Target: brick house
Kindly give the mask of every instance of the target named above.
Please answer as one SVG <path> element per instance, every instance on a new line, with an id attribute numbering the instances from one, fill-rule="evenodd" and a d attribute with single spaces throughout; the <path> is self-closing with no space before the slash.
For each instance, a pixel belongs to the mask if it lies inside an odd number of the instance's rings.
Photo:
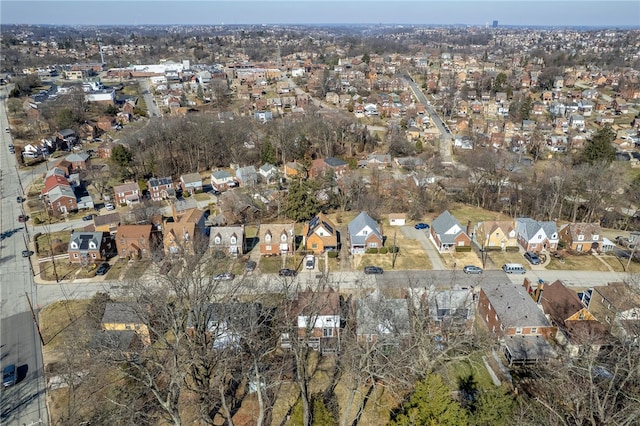
<path id="1" fill-rule="evenodd" d="M 593 250 L 600 252 L 602 247 L 603 241 L 602 231 L 599 223 L 570 223 L 562 226 L 559 232 L 559 240 L 563 242 L 566 248 L 579 252 L 587 253 Z"/>
<path id="2" fill-rule="evenodd" d="M 455 217 L 447 210 L 446 210 L 432 222 L 430 230 L 430 238 L 440 253 L 455 250 L 455 247 L 466 247 L 470 246 L 471 242 L 470 238 Z"/>
<path id="3" fill-rule="evenodd" d="M 152 178 L 148 180 L 148 189 L 150 196 L 153 201 L 161 201 L 165 199 L 175 197 L 175 188 L 171 177 L 163 177 L 161 178 Z"/>
<path id="4" fill-rule="evenodd" d="M 239 226 L 227 226 L 211 227 L 209 231 L 209 249 L 212 251 L 218 251 L 223 252 L 228 255 L 234 256 L 243 255 L 246 249 L 246 237 L 244 225 Z"/>
<path id="5" fill-rule="evenodd" d="M 319 213 L 306 224 L 303 230 L 303 244 L 308 251 L 312 251 L 317 254 L 323 253 L 326 250 L 338 250 L 339 238 L 339 233 L 335 225 L 323 213 Z"/>
<path id="6" fill-rule="evenodd" d="M 529 218 L 516 218 L 516 228 L 518 244 L 526 251 L 539 252 L 544 252 L 548 251 L 552 252 L 556 251 L 559 238 L 556 223 L 552 221 L 539 221 Z"/>
<path id="7" fill-rule="evenodd" d="M 289 223 L 287 224 L 261 224 L 259 230 L 259 238 L 260 254 L 264 256 L 286 254 L 293 254 L 295 247 L 295 234 L 294 223 Z"/>
<path id="8" fill-rule="evenodd" d="M 139 203 L 141 199 L 140 189 L 137 182 L 130 182 L 120 185 L 114 186 L 114 198 L 117 205 L 129 205 Z"/>
<path id="9" fill-rule="evenodd" d="M 380 225 L 365 212 L 362 212 L 352 220 L 348 226 L 348 236 L 350 244 L 350 254 L 358 254 L 365 253 L 367 249 L 372 248 L 378 249 L 383 247 L 384 239 Z"/>
<path id="10" fill-rule="evenodd" d="M 108 233 L 98 232 L 74 232 L 71 236 L 68 248 L 69 259 L 71 263 L 98 263 L 108 260 L 109 256 L 113 254 L 115 250 L 115 246 L 112 238 Z"/>
<path id="11" fill-rule="evenodd" d="M 149 224 L 150 225 L 122 225 L 117 228 L 117 234 L 115 240 L 119 257 L 123 258 L 140 259 L 149 259 L 151 256 L 151 242 L 153 226 Z"/>

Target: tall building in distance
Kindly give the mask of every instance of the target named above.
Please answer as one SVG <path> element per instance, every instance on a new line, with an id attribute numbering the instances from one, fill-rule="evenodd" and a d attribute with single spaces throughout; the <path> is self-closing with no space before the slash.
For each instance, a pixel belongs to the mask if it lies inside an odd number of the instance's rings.
<path id="1" fill-rule="evenodd" d="M 497 28 L 498 26 L 498 20 L 493 20 L 492 24 L 492 28 Z"/>

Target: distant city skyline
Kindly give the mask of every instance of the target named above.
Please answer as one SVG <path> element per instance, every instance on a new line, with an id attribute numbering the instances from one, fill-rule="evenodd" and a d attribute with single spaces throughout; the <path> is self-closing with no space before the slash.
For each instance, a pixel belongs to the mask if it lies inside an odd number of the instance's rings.
<path id="1" fill-rule="evenodd" d="M 274 0 L 190 0 L 186 1 L 166 0 L 136 0 L 130 1 L 106 0 L 60 1 L 54 0 L 3 0 L 0 4 L 0 24 L 79 25 L 203 25 L 282 24 L 379 24 L 434 25 L 492 25 L 493 21 L 498 21 L 500 26 L 582 26 L 611 28 L 624 27 L 640 27 L 640 0 L 566 0 L 562 1 L 502 0 L 491 1 L 481 0 L 443 0 L 437 1 L 425 0 L 379 1 L 371 0 L 292 0 L 288 1 Z"/>

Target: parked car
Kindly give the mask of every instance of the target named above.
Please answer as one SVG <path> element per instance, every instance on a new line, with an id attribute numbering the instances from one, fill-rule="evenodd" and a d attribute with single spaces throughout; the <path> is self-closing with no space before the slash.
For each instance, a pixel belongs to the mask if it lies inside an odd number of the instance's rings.
<path id="1" fill-rule="evenodd" d="M 16 201 L 17 199 L 17 203 L 21 203 L 25 201 L 25 199 L 21 196 L 17 196 Z"/>
<path id="2" fill-rule="evenodd" d="M 527 251 L 527 252 L 524 253 L 524 257 L 533 265 L 538 265 L 541 263 L 539 258 L 535 253 Z"/>
<path id="3" fill-rule="evenodd" d="M 257 265 L 258 264 L 254 261 L 250 260 L 245 264 L 245 271 L 249 272 L 254 271 Z"/>
<path id="4" fill-rule="evenodd" d="M 297 274 L 298 273 L 294 270 L 286 268 L 284 268 L 279 270 L 279 276 L 296 276 Z"/>
<path id="5" fill-rule="evenodd" d="M 15 385 L 17 381 L 17 369 L 15 364 L 11 364 L 4 367 L 3 372 L 3 387 L 9 387 Z"/>
<path id="6" fill-rule="evenodd" d="M 10 133 L 10 129 L 7 127 L 6 126 L 5 131 L 6 133 Z"/>
<path id="7" fill-rule="evenodd" d="M 30 216 L 21 214 L 21 215 L 18 216 L 18 222 L 27 222 Z"/>
<path id="8" fill-rule="evenodd" d="M 483 273 L 483 269 L 479 267 L 472 265 L 467 265 L 463 267 L 463 272 L 467 274 L 481 274 Z"/>
<path id="9" fill-rule="evenodd" d="M 96 275 L 105 275 L 109 269 L 110 267 L 111 266 L 107 263 L 102 263 L 98 268 L 96 271 Z"/>
<path id="10" fill-rule="evenodd" d="M 413 227 L 416 229 L 420 230 L 424 229 L 428 229 L 429 227 L 429 225 L 425 223 L 418 223 Z"/>
<path id="11" fill-rule="evenodd" d="M 305 268 L 308 269 L 314 269 L 315 265 L 315 256 L 313 255 L 307 255 L 305 258 Z"/>
<path id="12" fill-rule="evenodd" d="M 105 206 L 106 210 L 114 210 L 115 208 L 115 206 L 114 205 L 110 203 L 106 203 Z"/>
<path id="13" fill-rule="evenodd" d="M 367 274 L 383 274 L 383 268 L 375 266 L 365 266 L 364 269 L 364 273 Z"/>
<path id="14" fill-rule="evenodd" d="M 33 255 L 34 253 L 34 251 L 28 250 L 23 250 L 22 253 L 22 257 L 29 257 Z"/>
<path id="15" fill-rule="evenodd" d="M 94 215 L 92 214 L 88 214 L 90 215 L 86 215 L 82 217 L 82 220 L 85 221 L 89 221 L 93 220 Z"/>
<path id="16" fill-rule="evenodd" d="M 221 273 L 216 275 L 213 277 L 214 281 L 230 281 L 234 279 L 235 277 L 235 275 L 233 273 L 229 272 L 224 272 L 226 273 Z"/>

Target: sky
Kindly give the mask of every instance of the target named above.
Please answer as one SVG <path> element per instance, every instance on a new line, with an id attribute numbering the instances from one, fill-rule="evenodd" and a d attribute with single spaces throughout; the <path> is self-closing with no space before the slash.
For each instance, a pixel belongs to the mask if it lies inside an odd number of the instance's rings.
<path id="1" fill-rule="evenodd" d="M 640 0 L 566 0 L 562 1 L 534 0 L 361 0 L 260 0 L 188 0 L 184 1 L 170 0 L 73 0 L 69 1 L 47 0 L 0 0 L 0 24 L 97 25 L 150 25 L 293 24 L 402 24 L 447 25 L 455 24 L 478 25 L 490 24 L 496 19 L 500 25 L 549 26 L 640 27 Z"/>

